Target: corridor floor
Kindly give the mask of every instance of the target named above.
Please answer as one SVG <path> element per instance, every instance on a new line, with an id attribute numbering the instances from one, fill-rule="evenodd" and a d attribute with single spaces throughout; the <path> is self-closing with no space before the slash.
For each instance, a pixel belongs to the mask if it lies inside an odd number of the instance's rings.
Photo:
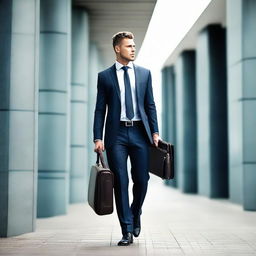
<path id="1" fill-rule="evenodd" d="M 128 247 L 121 247 L 115 246 L 121 237 L 119 225 L 117 220 L 116 213 L 106 216 L 98 216 L 91 210 L 87 204 L 74 204 L 69 207 L 68 215 L 42 219 L 38 219 L 36 232 L 26 234 L 14 237 L 0 239 L 0 255 L 31 256 L 43 255 L 74 256 L 78 255 L 91 256 L 130 256 L 145 255 L 149 256 L 176 255 L 218 255 L 235 256 L 256 255 L 256 212 L 243 211 L 241 206 L 233 204 L 226 200 L 215 200 L 200 196 L 183 194 L 178 190 L 162 185 L 162 181 L 155 177 L 151 177 L 147 197 L 143 208 L 142 229 L 140 237 L 135 239 L 134 243 Z"/>

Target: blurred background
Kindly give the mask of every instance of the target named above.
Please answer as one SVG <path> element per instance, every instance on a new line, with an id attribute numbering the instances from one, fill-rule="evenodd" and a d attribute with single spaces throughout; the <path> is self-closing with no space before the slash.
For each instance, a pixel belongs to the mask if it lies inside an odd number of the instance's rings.
<path id="1" fill-rule="evenodd" d="M 72 0 L 0 0 L 0 236 L 4 237 L 17 235 L 35 230 L 37 218 L 67 214 L 68 204 L 87 202 L 87 190 L 90 166 L 95 163 L 96 157 L 93 151 L 92 127 L 96 95 L 97 73 L 113 64 L 115 59 L 112 47 L 112 35 L 119 31 L 127 30 L 134 33 L 138 57 L 135 62 L 151 70 L 153 75 L 153 86 L 162 138 L 175 145 L 175 179 L 161 185 L 175 187 L 184 193 L 194 193 L 210 198 L 226 198 L 231 202 L 240 205 L 244 211 L 256 211 L 256 138 L 255 134 L 256 120 L 256 28 L 256 0 Z"/>

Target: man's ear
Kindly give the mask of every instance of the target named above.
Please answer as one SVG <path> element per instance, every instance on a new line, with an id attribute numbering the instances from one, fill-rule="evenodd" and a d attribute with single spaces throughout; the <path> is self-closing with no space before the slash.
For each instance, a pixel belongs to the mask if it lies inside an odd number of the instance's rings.
<path id="1" fill-rule="evenodd" d="M 116 53 L 120 53 L 120 46 L 118 45 L 115 46 L 115 51 Z"/>

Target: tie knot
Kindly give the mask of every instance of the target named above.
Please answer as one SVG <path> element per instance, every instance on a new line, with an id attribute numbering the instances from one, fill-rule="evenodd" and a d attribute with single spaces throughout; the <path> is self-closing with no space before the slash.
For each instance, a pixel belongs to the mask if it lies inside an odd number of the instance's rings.
<path id="1" fill-rule="evenodd" d="M 128 66 L 123 66 L 122 69 L 126 72 L 128 70 Z"/>

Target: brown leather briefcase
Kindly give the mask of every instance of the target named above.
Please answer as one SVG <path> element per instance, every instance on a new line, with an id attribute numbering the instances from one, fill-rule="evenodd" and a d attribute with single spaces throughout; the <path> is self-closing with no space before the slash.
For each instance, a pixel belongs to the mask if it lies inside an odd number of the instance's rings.
<path id="1" fill-rule="evenodd" d="M 96 214 L 100 215 L 104 215 L 111 214 L 113 211 L 113 194 L 114 176 L 112 172 L 106 165 L 104 161 L 103 154 L 101 153 L 97 153 L 97 160 L 96 164 L 91 167 L 90 177 L 88 191 L 88 202 L 89 204 L 95 212 Z"/>
<path id="2" fill-rule="evenodd" d="M 149 166 L 149 170 L 151 173 L 160 177 L 163 179 L 173 179 L 174 177 L 174 146 L 171 144 L 167 142 L 160 140 L 158 143 L 158 147 L 154 146 L 150 146 L 150 155 Z"/>

